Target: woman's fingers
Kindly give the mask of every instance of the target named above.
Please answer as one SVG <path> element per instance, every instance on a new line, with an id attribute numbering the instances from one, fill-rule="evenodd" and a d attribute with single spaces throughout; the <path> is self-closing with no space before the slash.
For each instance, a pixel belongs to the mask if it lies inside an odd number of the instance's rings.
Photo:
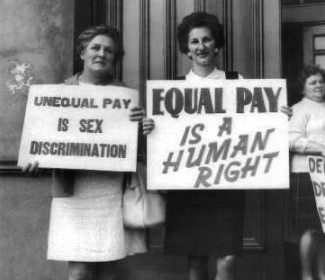
<path id="1" fill-rule="evenodd" d="M 150 133 L 154 128 L 155 126 L 154 121 L 153 119 L 145 118 L 145 111 L 143 108 L 139 107 L 134 107 L 130 110 L 131 112 L 129 116 L 129 117 L 131 121 L 135 121 L 142 122 L 143 132 L 144 135 L 146 135 Z"/>
<path id="2" fill-rule="evenodd" d="M 132 109 L 131 107 L 129 118 L 132 121 L 142 121 L 145 115 L 145 112 L 143 108 L 141 107 L 133 107 Z"/>
<path id="3" fill-rule="evenodd" d="M 29 163 L 28 164 L 24 166 L 20 169 L 22 169 L 22 172 L 26 173 L 29 172 L 30 169 L 32 165 L 33 164 Z"/>
<path id="4" fill-rule="evenodd" d="M 292 108 L 291 108 L 287 106 L 281 106 L 280 109 L 281 112 L 287 115 L 289 119 L 292 117 L 293 111 L 292 113 Z"/>
<path id="5" fill-rule="evenodd" d="M 31 165 L 30 172 L 33 173 L 37 173 L 39 170 L 38 165 L 39 167 L 39 162 L 37 161 L 35 162 Z"/>
<path id="6" fill-rule="evenodd" d="M 39 167 L 38 169 L 39 163 L 37 160 L 36 162 L 30 163 L 29 162 L 26 166 L 22 167 L 22 172 L 27 173 L 30 175 L 35 176 L 39 176 L 41 174 L 41 170 Z"/>
<path id="7" fill-rule="evenodd" d="M 155 125 L 154 121 L 151 119 L 147 119 L 146 117 L 143 121 L 142 126 L 143 124 L 143 134 L 146 135 L 147 135 L 154 129 Z"/>

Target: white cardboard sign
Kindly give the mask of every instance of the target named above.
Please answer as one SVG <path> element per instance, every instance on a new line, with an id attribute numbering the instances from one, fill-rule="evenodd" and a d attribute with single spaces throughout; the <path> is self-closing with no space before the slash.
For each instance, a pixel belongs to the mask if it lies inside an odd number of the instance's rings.
<path id="1" fill-rule="evenodd" d="M 312 182 L 316 205 L 323 231 L 325 234 L 325 164 L 324 157 L 318 156 L 308 156 L 308 160 L 309 170 Z"/>
<path id="2" fill-rule="evenodd" d="M 81 86 L 59 85 L 32 85 L 30 89 L 27 104 L 18 162 L 19 167 L 31 162 L 38 161 L 39 167 L 114 171 L 136 171 L 138 123 L 129 121 L 130 108 L 138 104 L 138 92 L 124 87 L 110 86 L 97 86 L 89 85 Z"/>
<path id="3" fill-rule="evenodd" d="M 155 128 L 148 136 L 148 188 L 153 189 L 277 189 L 289 187 L 289 168 L 287 118 L 283 113 L 278 112 L 281 105 L 286 105 L 286 84 L 284 80 L 214 80 L 196 84 L 185 81 L 147 81 L 147 109 L 148 117 L 155 120 Z"/>

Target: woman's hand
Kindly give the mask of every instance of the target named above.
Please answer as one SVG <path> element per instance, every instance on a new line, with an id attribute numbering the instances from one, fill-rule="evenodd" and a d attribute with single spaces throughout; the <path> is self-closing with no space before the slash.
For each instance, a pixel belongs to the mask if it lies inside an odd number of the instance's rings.
<path id="1" fill-rule="evenodd" d="M 155 124 L 153 119 L 145 118 L 143 120 L 143 133 L 144 135 L 148 135 L 155 127 Z"/>
<path id="2" fill-rule="evenodd" d="M 325 146 L 320 144 L 319 144 L 317 148 L 318 152 L 316 154 L 320 155 L 325 158 Z"/>
<path id="3" fill-rule="evenodd" d="M 321 143 L 310 140 L 309 140 L 305 148 L 305 154 L 308 155 L 320 155 L 324 157 L 325 157 L 325 145 L 321 144 Z"/>
<path id="4" fill-rule="evenodd" d="M 291 118 L 293 113 L 292 108 L 291 108 L 288 106 L 281 106 L 280 109 L 281 112 L 288 116 L 289 121 L 290 119 Z"/>
<path id="5" fill-rule="evenodd" d="M 29 163 L 23 167 L 22 168 L 22 172 L 27 173 L 32 176 L 37 176 L 41 175 L 41 170 L 39 167 L 38 169 L 39 163 L 37 160 L 36 162 L 30 163 Z"/>
<path id="6" fill-rule="evenodd" d="M 141 107 L 132 107 L 130 111 L 131 111 L 130 115 L 129 116 L 130 121 L 139 122 L 141 122 L 143 119 L 145 115 L 145 112 L 143 108 Z"/>
<path id="7" fill-rule="evenodd" d="M 323 147 L 320 152 L 323 158 L 324 157 L 325 159 L 325 147 Z"/>
<path id="8" fill-rule="evenodd" d="M 312 145 L 316 146 L 316 149 L 318 153 L 319 154 L 323 157 L 325 157 L 325 145 L 324 145 L 320 143 L 314 143 L 316 142 L 312 143 Z"/>

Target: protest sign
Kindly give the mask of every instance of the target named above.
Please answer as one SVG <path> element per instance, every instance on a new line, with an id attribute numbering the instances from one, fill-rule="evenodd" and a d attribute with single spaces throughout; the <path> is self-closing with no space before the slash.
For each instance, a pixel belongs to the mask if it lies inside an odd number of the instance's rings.
<path id="1" fill-rule="evenodd" d="M 130 108 L 138 105 L 138 92 L 124 87 L 86 85 L 82 86 L 54 85 L 35 85 L 30 87 L 19 154 L 18 165 L 23 166 L 30 162 L 39 161 L 39 167 L 46 168 L 57 168 L 118 171 L 136 171 L 138 123 L 129 121 Z"/>
<path id="2" fill-rule="evenodd" d="M 318 156 L 308 156 L 309 173 L 310 173 L 311 178 L 315 197 L 315 201 L 320 220 L 320 222 L 322 226 L 323 232 L 325 232 L 325 166 L 324 157 Z"/>
<path id="3" fill-rule="evenodd" d="M 185 81 L 147 81 L 147 116 L 155 121 L 155 128 L 148 136 L 148 188 L 153 189 L 273 189 L 289 187 L 289 170 L 287 118 L 283 113 L 278 113 L 280 106 L 286 104 L 286 84 L 284 80 L 223 80 L 203 81 L 198 84 Z"/>

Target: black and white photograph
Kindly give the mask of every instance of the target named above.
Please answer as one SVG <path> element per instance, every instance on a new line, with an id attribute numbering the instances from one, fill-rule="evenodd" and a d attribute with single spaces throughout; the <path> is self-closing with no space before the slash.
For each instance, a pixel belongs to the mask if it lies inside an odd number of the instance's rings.
<path id="1" fill-rule="evenodd" d="M 0 180 L 0 280 L 325 280 L 325 0 L 2 0 L 0 4 Z"/>

